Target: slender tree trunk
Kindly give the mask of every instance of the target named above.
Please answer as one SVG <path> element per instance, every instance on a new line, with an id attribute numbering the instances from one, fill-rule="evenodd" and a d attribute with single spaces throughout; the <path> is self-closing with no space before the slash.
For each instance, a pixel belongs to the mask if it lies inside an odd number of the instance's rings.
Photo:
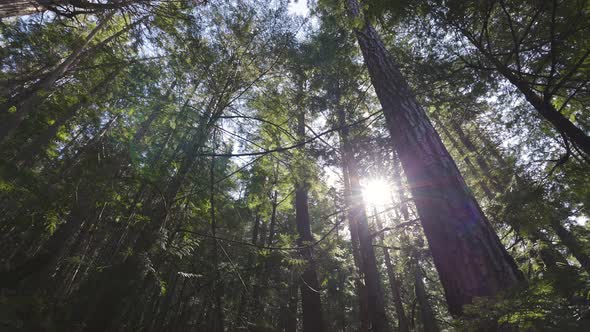
<path id="1" fill-rule="evenodd" d="M 409 326 L 408 321 L 403 304 L 401 297 L 400 284 L 396 276 L 394 267 L 391 260 L 389 249 L 383 246 L 384 259 L 387 270 L 388 277 L 395 309 L 398 318 L 399 332 L 409 332 Z M 384 229 L 376 209 L 374 209 L 374 213 L 376 222 L 378 229 Z M 379 236 L 381 244 L 384 245 L 384 234 L 382 231 Z"/>
<path id="2" fill-rule="evenodd" d="M 300 286 L 303 315 L 303 328 L 304 332 L 320 332 L 325 330 L 323 319 L 319 282 L 318 281 L 316 264 L 313 257 L 313 252 L 312 248 L 304 248 L 302 253 L 306 260 L 307 264 L 301 278 Z M 314 241 L 311 231 L 308 204 L 308 185 L 306 179 L 299 179 L 296 185 L 295 197 L 296 221 L 299 237 L 298 241 L 299 245 L 308 245 Z M 298 117 L 298 135 L 300 140 L 303 140 L 305 136 L 305 118 L 304 111 L 300 110 Z M 297 99 L 301 102 L 301 96 Z"/>
<path id="3" fill-rule="evenodd" d="M 572 255 L 576 258 L 584 270 L 590 273 L 590 256 L 585 252 L 583 248 L 573 234 L 568 230 L 558 221 L 551 223 L 551 227 L 555 232 L 558 236 L 561 241 L 568 249 Z"/>
<path id="4" fill-rule="evenodd" d="M 353 258 L 357 274 L 355 278 L 355 286 L 359 303 L 359 314 L 360 332 L 368 332 L 370 323 L 368 308 L 368 299 L 365 284 L 360 278 L 364 279 L 364 275 L 362 272 L 362 264 L 359 246 L 359 238 L 357 221 L 348 216 L 349 228 L 351 239 Z M 343 165 L 344 190 L 344 194 L 347 208 L 348 207 L 352 206 L 350 185 L 349 180 L 348 171 L 346 165 Z"/>
<path id="5" fill-rule="evenodd" d="M 417 260 L 415 260 L 414 274 L 415 278 L 415 291 L 417 300 L 419 305 L 420 311 L 421 320 L 423 324 L 424 332 L 438 332 L 439 330 L 434 313 L 428 299 L 423 280 L 423 278 L 420 267 Z"/>
<path id="6" fill-rule="evenodd" d="M 86 104 L 81 101 L 70 107 L 62 116 L 58 117 L 56 121 L 47 128 L 30 143 L 23 147 L 22 149 L 15 158 L 15 163 L 21 163 L 23 166 L 28 167 L 32 166 L 36 157 L 48 146 L 58 133 L 59 129 L 77 115 L 80 108 L 84 107 Z M 114 71 L 101 80 L 98 84 L 92 88 L 92 91 L 98 91 L 95 97 L 102 97 L 104 94 L 106 85 L 111 82 L 121 71 Z"/>
<path id="7" fill-rule="evenodd" d="M 394 147 L 402 163 L 423 228 L 429 243 L 430 249 L 444 289 L 450 313 L 461 316 L 463 305 L 472 303 L 475 297 L 493 296 L 518 284 L 523 278 L 514 261 L 505 249 L 470 192 L 455 164 L 426 115 L 425 111 L 420 107 L 392 57 L 386 49 L 378 34 L 366 20 L 363 27 L 355 30 L 372 82 L 382 107 Z M 347 0 L 351 18 L 362 19 L 357 0 Z"/>
<path id="8" fill-rule="evenodd" d="M 340 107 L 337 112 L 341 129 L 341 136 L 343 149 L 342 158 L 347 171 L 348 179 L 350 184 L 349 213 L 350 224 L 354 224 L 358 234 L 361 269 L 365 280 L 367 299 L 367 307 L 370 324 L 369 330 L 374 332 L 389 331 L 383 296 L 371 234 L 369 227 L 362 195 L 362 190 L 353 149 L 348 139 L 348 130 L 344 110 Z"/>
<path id="9" fill-rule="evenodd" d="M 284 311 L 284 332 L 297 332 L 297 311 L 298 295 L 298 291 L 296 286 L 290 286 L 288 292 L 288 298 L 287 305 Z"/>
<path id="10" fill-rule="evenodd" d="M 466 34 L 468 38 L 479 51 L 495 66 L 499 73 L 505 77 L 509 81 L 523 94 L 525 98 L 537 111 L 543 118 L 553 125 L 558 132 L 564 135 L 587 155 L 590 156 L 590 137 L 583 130 L 579 128 L 555 108 L 551 101 L 551 97 L 547 98 L 536 93 L 529 84 L 517 76 L 505 65 L 485 50 L 481 44 Z"/>
<path id="11" fill-rule="evenodd" d="M 277 203 L 278 193 L 275 189 L 272 196 L 272 200 L 271 205 L 272 205 L 271 212 L 271 217 L 269 225 L 269 232 L 267 240 L 267 246 L 272 246 L 274 241 L 275 230 L 276 224 L 276 217 L 277 213 L 278 201 Z"/>
<path id="12" fill-rule="evenodd" d="M 215 297 L 215 325 L 214 332 L 224 332 L 224 323 L 223 300 L 224 285 L 220 270 L 218 247 L 217 239 L 213 238 L 212 240 L 213 256 L 213 262 L 215 270 L 215 275 L 216 277 L 214 289 Z M 214 155 L 211 159 L 210 180 L 210 203 L 211 225 L 211 233 L 213 237 L 216 237 L 217 231 L 217 225 L 215 201 L 215 159 Z M 214 133 L 213 138 L 213 144 L 215 145 L 216 136 Z M 214 147 L 213 151 L 215 151 Z"/>
<path id="13" fill-rule="evenodd" d="M 563 226 L 559 220 L 555 219 L 550 226 L 573 256 L 575 257 L 584 269 L 590 273 L 590 256 L 584 253 L 584 251 L 576 238 Z M 551 246 L 550 242 L 543 233 L 537 230 L 533 230 L 530 234 L 527 234 L 527 238 L 533 242 L 540 241 L 540 257 L 548 270 L 557 268 L 557 262 L 567 264 L 567 260 L 557 251 Z M 472 153 L 476 152 L 474 144 L 468 136 L 463 132 L 458 124 L 455 124 L 454 127 L 466 148 Z M 482 171 L 483 175 L 493 181 L 491 173 L 491 167 L 483 157 L 479 155 L 478 164 Z M 493 155 L 504 168 L 508 167 L 505 159 L 497 152 Z M 518 220 L 509 220 L 506 222 L 518 231 Z M 502 185 L 507 186 L 509 180 L 505 180 L 503 184 L 495 186 L 495 190 L 500 190 Z M 524 179 L 516 175 L 517 182 L 524 187 Z M 489 144 L 489 141 L 485 141 Z"/>
<path id="14" fill-rule="evenodd" d="M 48 273 L 50 273 L 54 270 L 58 263 L 59 258 L 62 257 L 75 234 L 80 230 L 86 220 L 92 216 L 92 210 L 94 202 L 91 195 L 80 195 L 79 200 L 72 209 L 67 221 L 64 225 L 60 226 L 56 231 L 41 247 L 35 255 L 12 270 L 7 271 L 0 273 L 0 288 L 15 288 L 20 282 L 29 277 L 34 276 L 37 278 L 46 278 Z"/>
<path id="15" fill-rule="evenodd" d="M 484 176 L 488 179 L 492 186 L 493 191 L 497 193 L 503 193 L 503 187 L 495 176 L 493 176 L 492 169 L 488 163 L 481 154 L 468 136 L 463 130 L 460 124 L 455 121 L 451 121 L 451 126 L 461 142 L 468 152 L 473 155 L 477 164 Z"/>

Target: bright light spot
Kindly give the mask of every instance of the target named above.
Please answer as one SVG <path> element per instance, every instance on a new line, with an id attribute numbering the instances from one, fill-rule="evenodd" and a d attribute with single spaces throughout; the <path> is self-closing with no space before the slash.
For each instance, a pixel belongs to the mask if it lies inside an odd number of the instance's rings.
<path id="1" fill-rule="evenodd" d="M 307 0 L 299 0 L 295 1 L 290 1 L 288 7 L 288 12 L 291 14 L 307 17 L 309 14 L 309 9 L 307 4 Z"/>
<path id="2" fill-rule="evenodd" d="M 363 186 L 362 192 L 365 203 L 375 206 L 382 206 L 389 202 L 391 198 L 391 188 L 388 184 L 384 179 L 371 179 L 366 182 Z"/>

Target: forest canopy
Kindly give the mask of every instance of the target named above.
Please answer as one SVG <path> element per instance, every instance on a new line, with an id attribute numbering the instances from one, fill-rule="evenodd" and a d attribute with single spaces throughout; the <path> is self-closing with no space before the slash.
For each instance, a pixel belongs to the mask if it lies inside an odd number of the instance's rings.
<path id="1" fill-rule="evenodd" d="M 267 331 L 302 332 L 572 331 L 590 331 L 590 0 L 297 0 L 0 0 L 0 331 Z"/>

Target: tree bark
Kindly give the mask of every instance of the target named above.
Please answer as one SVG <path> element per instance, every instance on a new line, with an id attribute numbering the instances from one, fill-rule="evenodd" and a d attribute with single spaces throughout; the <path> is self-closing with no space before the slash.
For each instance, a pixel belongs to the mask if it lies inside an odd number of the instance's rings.
<path id="1" fill-rule="evenodd" d="M 320 289 L 317 274 L 317 268 L 313 256 L 313 248 L 305 248 L 301 250 L 303 256 L 307 262 L 305 269 L 301 277 L 300 287 L 302 304 L 303 318 L 303 332 L 320 332 L 325 331 L 320 294 Z M 297 242 L 301 246 L 308 245 L 314 241 L 311 231 L 308 204 L 308 185 L 307 180 L 299 178 L 296 184 L 295 199 L 296 221 L 299 238 Z M 305 115 L 303 110 L 300 109 L 297 120 L 297 130 L 299 139 L 303 140 L 305 136 Z M 301 94 L 298 98 L 300 102 L 302 98 Z"/>
<path id="2" fill-rule="evenodd" d="M 368 299 L 365 284 L 361 280 L 364 276 L 362 269 L 362 260 L 360 254 L 358 228 L 357 221 L 350 217 L 350 214 L 348 217 L 349 230 L 351 238 L 351 242 L 353 258 L 357 275 L 354 280 L 357 296 L 359 303 L 359 322 L 360 332 L 369 332 L 369 324 Z M 345 203 L 347 207 L 352 206 L 350 185 L 347 167 L 346 166 L 343 160 L 343 173 L 344 189 Z"/>
<path id="3" fill-rule="evenodd" d="M 362 189 L 360 182 L 358 171 L 353 149 L 349 141 L 349 133 L 346 124 L 346 118 L 344 109 L 340 106 L 337 110 L 337 115 L 339 119 L 339 126 L 341 127 L 342 153 L 343 163 L 346 169 L 350 188 L 350 194 L 347 200 L 349 211 L 348 217 L 351 224 L 355 226 L 351 231 L 351 237 L 355 227 L 358 235 L 358 239 L 360 256 L 359 258 L 361 271 L 364 277 L 365 285 L 361 290 L 366 291 L 366 303 L 370 325 L 368 330 L 373 332 L 389 331 L 383 296 L 377 264 L 373 245 L 373 241 L 369 226 L 362 195 Z"/>
<path id="4" fill-rule="evenodd" d="M 423 325 L 424 332 L 438 332 L 439 330 L 434 313 L 428 299 L 423 280 L 423 277 L 417 260 L 415 260 L 414 274 L 415 278 L 415 291 L 418 304 L 419 304 L 421 320 Z"/>
<path id="5" fill-rule="evenodd" d="M 444 288 L 449 310 L 454 315 L 461 315 L 463 306 L 472 303 L 475 297 L 493 296 L 518 284 L 523 278 L 513 259 L 505 249 L 467 187 L 459 171 L 425 113 L 416 100 L 393 58 L 386 49 L 381 39 L 373 27 L 366 20 L 361 27 L 354 30 L 376 92 L 381 104 L 394 147 L 402 163 L 417 210 L 437 269 Z M 348 0 L 348 9 L 351 17 L 362 21 L 357 0 Z"/>
<path id="6" fill-rule="evenodd" d="M 389 249 L 383 246 L 384 259 L 386 267 L 393 300 L 398 320 L 399 332 L 409 332 L 410 330 L 407 317 L 405 311 L 401 297 L 400 284 L 396 276 L 394 267 L 391 260 Z M 383 226 L 377 213 L 377 209 L 374 209 L 375 218 L 378 229 L 383 229 Z M 379 236 L 381 244 L 384 245 L 384 234 L 382 231 Z"/>
<path id="7" fill-rule="evenodd" d="M 219 252 L 217 239 L 213 238 L 212 241 L 213 254 L 212 258 L 215 270 L 215 276 L 216 276 L 214 285 L 215 301 L 215 325 L 214 332 L 224 332 L 224 323 L 223 300 L 224 286 L 223 279 L 221 276 L 218 250 Z M 211 226 L 211 233 L 213 237 L 216 237 L 217 231 L 217 225 L 215 201 L 215 158 L 213 155 L 211 159 L 210 178 L 210 204 Z M 213 144 L 215 145 L 216 136 L 214 133 L 213 138 Z M 215 152 L 215 147 L 212 151 Z"/>
<path id="8" fill-rule="evenodd" d="M 551 227 L 555 232 L 558 236 L 561 241 L 567 248 L 570 252 L 578 261 L 583 269 L 590 273 L 590 256 L 585 252 L 583 248 L 578 241 L 569 230 L 568 230 L 558 221 L 551 223 Z"/>
<path id="9" fill-rule="evenodd" d="M 554 127 L 557 131 L 565 136 L 583 151 L 586 155 L 590 156 L 590 137 L 581 129 L 575 125 L 554 107 L 551 101 L 551 96 L 541 96 L 535 92 L 528 83 L 521 79 L 507 66 L 492 55 L 479 43 L 467 33 L 463 31 L 464 34 L 483 55 L 489 61 L 495 66 L 498 72 L 502 75 L 520 91 L 528 102 L 535 108 L 538 113 Z"/>

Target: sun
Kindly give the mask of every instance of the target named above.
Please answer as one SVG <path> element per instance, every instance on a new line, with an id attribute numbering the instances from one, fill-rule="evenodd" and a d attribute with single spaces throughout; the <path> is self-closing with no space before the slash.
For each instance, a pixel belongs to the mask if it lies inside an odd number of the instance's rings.
<path id="1" fill-rule="evenodd" d="M 377 206 L 383 206 L 390 201 L 391 193 L 391 188 L 388 184 L 384 179 L 377 178 L 368 180 L 362 185 L 362 193 L 365 203 L 370 205 Z"/>

